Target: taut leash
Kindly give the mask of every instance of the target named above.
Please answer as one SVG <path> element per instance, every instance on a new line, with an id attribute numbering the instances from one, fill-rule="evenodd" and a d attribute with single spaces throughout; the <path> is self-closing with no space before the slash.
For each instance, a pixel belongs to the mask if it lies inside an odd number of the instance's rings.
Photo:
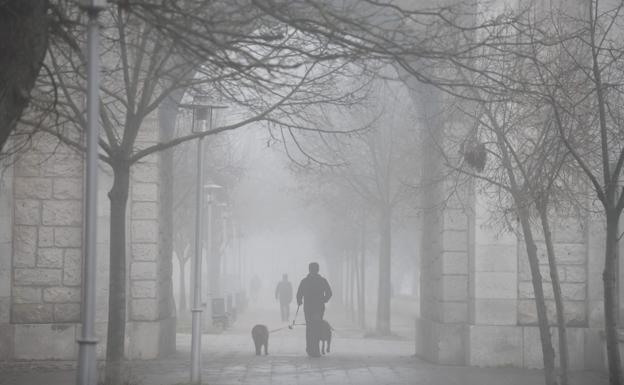
<path id="1" fill-rule="evenodd" d="M 280 331 L 287 328 L 292 330 L 293 326 L 306 326 L 306 324 L 304 323 L 300 323 L 298 324 L 293 324 L 283 327 L 275 329 L 269 331 L 269 333 L 271 333 L 275 332 Z"/>
<path id="2" fill-rule="evenodd" d="M 295 325 L 296 320 L 298 313 L 299 309 L 301 305 L 298 305 L 295 316 L 293 319 L 293 320 L 292 324 L 288 326 L 289 329 L 293 329 Z"/>
<path id="3" fill-rule="evenodd" d="M 269 331 L 269 333 L 273 333 L 287 328 L 290 328 L 290 326 L 286 326 L 284 327 L 283 327 L 275 329 Z"/>

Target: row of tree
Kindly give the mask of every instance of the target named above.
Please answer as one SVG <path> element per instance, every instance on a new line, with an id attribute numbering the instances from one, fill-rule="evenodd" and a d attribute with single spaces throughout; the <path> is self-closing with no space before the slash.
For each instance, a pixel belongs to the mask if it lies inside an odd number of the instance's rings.
<path id="1" fill-rule="evenodd" d="M 396 74 L 390 67 L 380 67 L 367 78 L 359 79 L 366 91 L 358 106 L 340 107 L 318 111 L 317 124 L 329 131 L 337 132 L 346 130 L 349 134 L 301 134 L 293 136 L 285 144 L 287 148 L 291 146 L 300 151 L 293 153 L 295 169 L 300 177 L 317 188 L 305 187 L 309 194 L 308 199 L 315 199 L 331 218 L 326 221 L 334 225 L 324 231 L 319 231 L 319 240 L 329 261 L 339 265 L 333 269 L 341 271 L 343 263 L 347 282 L 345 297 L 348 306 L 355 308 L 354 292 L 358 293 L 358 316 L 360 324 L 365 325 L 365 276 L 367 239 L 379 240 L 376 319 L 375 331 L 383 336 L 391 333 L 391 277 L 393 224 L 415 211 L 418 196 L 414 189 L 420 174 L 417 119 L 407 87 L 396 79 L 391 80 L 392 75 L 396 78 Z M 320 222 L 320 227 L 327 226 L 326 222 Z"/>
<path id="2" fill-rule="evenodd" d="M 428 129 L 425 142 L 435 147 L 446 167 L 430 180 L 411 181 L 409 174 L 394 173 L 406 154 L 392 142 L 396 136 L 410 154 L 422 148 L 410 142 L 410 136 L 401 131 L 412 124 L 407 111 L 391 112 L 402 118 L 398 127 L 378 116 L 366 116 L 375 108 L 370 105 L 350 116 L 342 111 L 343 124 L 362 131 L 348 136 L 323 135 L 316 143 L 308 138 L 302 154 L 318 164 L 316 172 L 326 184 L 324 196 L 336 202 L 335 195 L 356 196 L 364 202 L 361 206 L 375 208 L 380 227 L 378 331 L 388 332 L 389 300 L 389 267 L 392 209 L 400 189 L 392 188 L 393 183 L 424 188 L 427 184 L 454 177 L 454 186 L 473 186 L 488 201 L 490 214 L 506 228 L 518 234 L 526 249 L 533 286 L 547 385 L 568 384 L 568 354 L 565 313 L 551 223 L 558 216 L 576 215 L 579 219 L 600 212 L 604 221 L 605 236 L 604 285 L 604 315 L 610 384 L 622 383 L 618 334 L 617 267 L 621 234 L 618 226 L 624 205 L 622 170 L 624 166 L 624 138 L 622 101 L 623 5 L 590 0 L 582 2 L 574 10 L 567 6 L 532 4 L 519 8 L 474 32 L 474 41 L 488 41 L 472 51 L 471 59 L 459 58 L 450 66 L 436 68 L 435 90 L 418 85 L 414 93 L 429 93 L 436 111 L 423 114 L 433 118 L 423 123 Z M 539 264 L 537 239 L 544 237 L 550 285 L 554 294 L 555 320 L 548 319 L 543 276 Z M 549 326 L 554 322 L 558 327 L 560 373 L 555 368 L 555 351 Z M 334 127 L 330 113 L 323 111 L 320 119 L 325 127 Z M 379 100 L 373 93 L 366 99 L 377 107 Z M 381 99 L 396 107 L 399 103 L 385 95 Z M 416 200 L 418 188 L 406 194 Z M 396 64 L 399 75 L 409 71 Z M 418 168 L 418 161 L 412 160 L 407 165 Z M 413 78 L 401 76 L 413 87 Z M 329 212 L 336 212 L 336 207 L 328 203 Z M 364 150 L 357 147 L 360 141 L 365 143 Z M 440 63 L 433 60 L 424 60 L 431 65 Z M 344 212 L 337 217 L 349 218 Z"/>
<path id="3" fill-rule="evenodd" d="M 450 167 L 500 188 L 502 202 L 519 219 L 529 255 L 536 297 L 541 297 L 541 278 L 535 262 L 535 246 L 530 227 L 535 209 L 547 235 L 549 214 L 560 197 L 552 192 L 574 193 L 583 182 L 601 205 L 607 233 L 604 278 L 606 338 L 611 384 L 622 383 L 616 328 L 616 299 L 619 222 L 624 203 L 620 180 L 624 159 L 621 123 L 622 71 L 621 6 L 586 0 L 572 10 L 534 5 L 490 16 L 475 4 L 420 8 L 370 0 L 320 1 L 275 0 L 227 1 L 126 1 L 113 2 L 101 20 L 104 27 L 100 157 L 113 171 L 114 181 L 111 191 L 110 286 L 107 358 L 109 383 L 118 383 L 124 348 L 126 294 L 126 212 L 131 167 L 144 158 L 187 141 L 244 126 L 257 121 L 266 121 L 278 138 L 303 152 L 299 133 L 352 133 L 351 137 L 335 137 L 342 149 L 364 155 L 344 138 L 356 139 L 376 158 L 369 169 L 383 168 L 392 171 L 390 160 L 400 153 L 382 124 L 379 130 L 358 133 L 362 121 L 349 130 L 331 122 L 321 128 L 309 119 L 325 108 L 355 105 L 365 87 L 335 87 L 339 80 L 367 74 L 384 77 L 379 63 L 392 64 L 403 78 L 416 79 L 460 99 L 459 110 L 473 118 L 476 127 L 470 133 L 442 132 L 438 126 L 432 136 L 446 155 Z M 3 134 L 13 131 L 19 116 L 23 123 L 12 144 L 23 146 L 35 132 L 45 132 L 81 152 L 85 148 L 79 139 L 85 122 L 85 18 L 73 0 L 0 1 L 3 18 L 0 40 L 8 54 L 0 62 L 4 93 L 0 95 L 0 120 Z M 190 91 L 209 95 L 241 108 L 240 119 L 203 133 L 190 133 L 175 137 L 162 134 L 160 143 L 145 145 L 136 140 L 148 128 L 143 122 L 165 104 L 171 110 Z M 370 177 L 361 175 L 346 180 L 348 187 L 380 210 L 380 278 L 389 283 L 392 211 L 401 191 L 387 173 L 370 188 Z M 557 380 L 551 374 L 553 355 L 542 304 L 537 300 L 548 385 Z M 384 331 L 390 287 L 380 280 L 378 326 Z M 460 150 L 470 169 L 455 161 Z M 345 160 L 327 158 L 328 166 Z M 372 147 L 365 137 L 377 134 Z M 567 167 L 566 160 L 573 160 L 577 167 Z M 31 108 L 22 115 L 27 99 Z"/>
<path id="4" fill-rule="evenodd" d="M 568 360 L 565 313 L 551 228 L 553 218 L 580 212 L 580 217 L 590 215 L 600 204 L 606 232 L 606 251 L 604 263 L 604 313 L 607 351 L 611 384 L 623 383 L 617 332 L 617 269 L 619 233 L 618 224 L 624 205 L 623 187 L 620 181 L 624 159 L 624 139 L 622 125 L 622 56 L 623 52 L 621 21 L 622 4 L 603 3 L 599 1 L 584 1 L 574 10 L 564 4 L 549 6 L 535 4 L 519 10 L 511 23 L 494 27 L 497 44 L 484 48 L 473 71 L 458 70 L 459 76 L 474 84 L 466 95 L 461 111 L 475 123 L 472 128 L 449 139 L 463 155 L 461 162 L 449 161 L 449 165 L 463 173 L 477 178 L 482 192 L 487 193 L 499 204 L 499 214 L 507 213 L 517 220 L 517 226 L 526 247 L 535 296 L 547 384 L 556 384 L 555 355 L 551 338 L 536 244 L 536 229 L 543 236 L 556 308 L 556 322 L 559 332 L 560 383 L 568 385 Z"/>

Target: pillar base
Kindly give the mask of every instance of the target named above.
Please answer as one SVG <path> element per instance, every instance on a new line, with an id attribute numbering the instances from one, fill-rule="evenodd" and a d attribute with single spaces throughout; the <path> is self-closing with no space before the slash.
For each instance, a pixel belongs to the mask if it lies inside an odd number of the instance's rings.
<path id="1" fill-rule="evenodd" d="M 424 318 L 416 318 L 416 356 L 417 356 L 429 362 L 442 365 L 466 365 L 465 357 L 466 337 L 466 330 L 464 324 L 449 324 L 441 323 Z"/>

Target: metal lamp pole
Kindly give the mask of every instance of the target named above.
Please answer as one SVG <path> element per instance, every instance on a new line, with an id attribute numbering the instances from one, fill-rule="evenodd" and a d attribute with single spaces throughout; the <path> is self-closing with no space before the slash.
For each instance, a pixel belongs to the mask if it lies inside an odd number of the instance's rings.
<path id="1" fill-rule="evenodd" d="M 228 271 L 227 244 L 227 232 L 228 208 L 228 203 L 220 203 L 219 206 L 221 210 L 221 225 L 222 229 L 221 231 L 222 235 L 221 244 L 221 256 L 220 254 L 221 262 L 220 266 L 221 268 L 221 277 L 227 277 Z M 219 288 L 221 295 L 224 290 L 225 292 L 223 285 L 219 284 Z"/>
<path id="2" fill-rule="evenodd" d="M 208 187 L 203 185 L 203 177 L 204 173 L 203 166 L 203 137 L 199 137 L 197 148 L 197 173 L 196 196 L 195 241 L 195 254 L 193 264 L 194 271 L 193 282 L 193 305 L 191 310 L 192 314 L 191 369 L 190 377 L 193 384 L 199 384 L 201 381 L 201 336 L 202 332 L 201 321 L 203 309 L 201 296 L 202 282 L 201 276 L 202 264 L 202 243 L 203 225 L 202 221 L 203 207 L 203 188 Z M 200 132 L 206 132 L 206 125 L 208 125 L 208 130 L 212 129 L 212 115 L 214 108 L 225 108 L 202 104 L 192 104 L 193 112 L 193 131 L 195 131 L 196 120 L 200 122 Z M 196 99 L 202 100 L 202 97 Z"/>
<path id="3" fill-rule="evenodd" d="M 89 19 L 88 25 L 87 120 L 87 137 L 85 219 L 85 241 L 84 248 L 82 298 L 82 323 L 81 336 L 77 340 L 79 347 L 79 353 L 77 373 L 77 385 L 97 385 L 97 373 L 95 324 L 96 290 L 97 194 L 97 171 L 99 129 L 98 125 L 99 113 L 99 78 L 100 66 L 98 53 L 99 39 L 99 32 L 98 15 L 106 6 L 106 0 L 84 0 L 79 4 L 87 14 Z"/>
<path id="4" fill-rule="evenodd" d="M 207 210 L 207 230 L 206 255 L 205 253 L 206 262 L 205 277 L 208 283 L 205 288 L 206 299 L 208 300 L 214 294 L 211 289 L 212 285 L 212 280 L 210 276 L 212 263 L 211 262 L 213 243 L 213 203 L 215 202 L 215 198 L 213 194 L 214 191 L 223 187 L 215 184 L 207 184 L 203 187 L 208 191 L 207 198 L 208 207 Z M 207 316 L 208 320 L 212 314 L 211 310 Z"/>
<path id="5" fill-rule="evenodd" d="M 199 137 L 197 145 L 197 173 L 196 196 L 195 240 L 195 254 L 193 262 L 194 274 L 193 287 L 192 324 L 191 359 L 191 383 L 198 384 L 201 382 L 201 314 L 203 310 L 201 303 L 201 279 L 202 249 L 202 238 L 203 186 L 203 137 Z M 195 131 L 196 120 L 200 122 L 200 128 L 201 132 L 205 131 L 206 121 L 209 110 L 204 107 L 196 106 L 193 111 L 193 130 Z"/>

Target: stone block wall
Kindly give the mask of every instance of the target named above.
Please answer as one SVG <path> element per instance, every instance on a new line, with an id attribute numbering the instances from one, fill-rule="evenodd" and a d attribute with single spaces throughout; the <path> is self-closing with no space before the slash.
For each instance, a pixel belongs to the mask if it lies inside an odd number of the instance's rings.
<path id="1" fill-rule="evenodd" d="M 76 154 L 69 152 L 48 152 L 56 149 L 46 147 L 33 154 L 26 154 L 19 159 L 14 167 L 13 186 L 13 278 L 11 312 L 11 324 L 79 322 L 80 316 L 81 288 L 82 202 L 82 159 Z"/>
<path id="2" fill-rule="evenodd" d="M 518 273 L 517 241 L 514 234 L 489 222 L 488 202 L 484 195 L 478 195 L 476 199 L 475 218 L 473 223 L 474 229 L 474 252 L 471 265 L 471 324 L 486 325 L 517 325 L 517 291 Z"/>
<path id="3" fill-rule="evenodd" d="M 14 336 L 13 335 L 13 328 L 10 322 L 11 296 L 12 268 L 12 229 L 11 227 L 13 215 L 12 198 L 13 190 L 12 177 L 13 171 L 10 167 L 6 168 L 0 179 L 0 361 L 8 359 L 12 357 Z"/>
<path id="4" fill-rule="evenodd" d="M 162 199 L 161 154 L 154 154 L 144 158 L 131 168 L 131 190 L 129 206 L 129 231 L 131 242 L 129 257 L 129 268 L 128 319 L 131 324 L 129 332 L 128 356 L 136 358 L 155 358 L 175 351 L 175 310 L 172 299 L 170 262 L 171 254 L 165 255 L 160 251 L 165 249 L 165 236 L 161 231 L 161 205 Z M 144 124 L 151 129 L 143 130 L 137 140 L 137 147 L 141 148 L 157 143 L 160 137 L 158 113 L 146 119 Z"/>
<path id="5" fill-rule="evenodd" d="M 469 320 L 469 290 L 470 286 L 469 271 L 471 250 L 469 218 L 473 215 L 473 198 L 470 190 L 459 187 L 452 180 L 441 180 L 440 176 L 448 172 L 437 149 L 442 141 L 442 127 L 446 124 L 445 136 L 449 132 L 462 132 L 461 124 L 456 127 L 450 127 L 450 123 L 440 121 L 439 106 L 436 97 L 442 97 L 436 90 L 432 90 L 426 100 L 420 100 L 426 107 L 422 109 L 427 127 L 424 131 L 423 166 L 423 185 L 428 186 L 423 190 L 421 207 L 425 208 L 422 218 L 422 239 L 427 241 L 421 243 L 421 275 L 420 291 L 421 305 L 420 316 L 416 323 L 416 354 L 432 362 L 443 364 L 461 365 L 465 363 L 465 350 L 467 346 L 465 326 Z"/>
<path id="6" fill-rule="evenodd" d="M 83 161 L 80 155 L 57 143 L 50 137 L 39 136 L 33 139 L 33 148 L 21 155 L 3 176 L 0 186 L 0 359 L 75 359 L 77 352 L 76 340 L 80 328 L 83 206 Z M 133 358 L 154 358 L 175 350 L 175 318 L 168 306 L 170 302 L 169 293 L 160 287 L 170 285 L 171 276 L 162 266 L 163 257 L 159 252 L 163 237 L 159 231 L 159 155 L 154 155 L 146 158 L 132 169 L 130 200 L 128 204 L 128 302 L 127 355 Z M 98 205 L 98 257 L 96 331 L 98 339 L 98 357 L 103 358 L 105 354 L 108 292 L 109 225 L 110 206 L 107 195 L 112 180 L 109 167 L 103 166 L 100 170 Z M 158 141 L 158 119 L 146 120 L 147 128 L 140 136 L 140 146 Z"/>
<path id="7" fill-rule="evenodd" d="M 474 287 L 471 321 L 467 328 L 467 363 L 474 366 L 512 366 L 530 368 L 543 368 L 542 355 L 532 282 L 524 242 L 512 232 L 485 225 L 487 217 L 483 208 L 488 206 L 483 196 L 478 196 L 477 203 L 474 266 L 471 277 Z M 597 368 L 601 355 L 601 342 L 597 330 L 587 328 L 592 300 L 597 304 L 602 304 L 602 290 L 595 290 L 601 283 L 600 275 L 590 272 L 596 270 L 596 255 L 590 250 L 600 244 L 599 237 L 600 231 L 593 231 L 586 220 L 580 222 L 576 217 L 552 218 L 552 231 L 565 306 L 570 360 L 570 367 L 574 369 Z M 558 336 L 555 327 L 555 309 L 552 288 L 543 236 L 536 225 L 534 233 L 538 246 L 538 254 L 550 321 L 553 326 L 551 333 L 556 354 L 558 350 Z"/>
<path id="8" fill-rule="evenodd" d="M 444 97 L 421 84 L 413 85 L 414 104 L 420 109 L 423 127 L 423 190 L 420 204 L 422 208 L 421 249 L 420 314 L 415 323 L 415 354 L 433 363 L 484 366 L 514 366 L 530 368 L 542 368 L 542 357 L 533 289 L 525 245 L 515 231 L 491 223 L 488 208 L 497 202 L 487 202 L 488 192 L 474 187 L 463 189 L 441 177 L 446 174 L 445 164 L 449 159 L 442 158 L 438 152 L 439 147 L 461 142 L 462 124 L 439 110 Z M 602 276 L 604 253 L 604 224 L 602 218 L 553 217 L 551 224 L 568 328 L 571 369 L 603 369 L 604 353 L 601 331 L 604 327 Z M 537 224 L 534 228 L 550 321 L 555 324 L 555 307 L 544 241 Z M 624 319 L 624 285 L 620 285 L 620 316 Z M 557 334 L 552 329 L 553 342 L 557 350 Z M 624 262 L 620 267 L 620 276 L 624 278 Z M 459 151 L 449 150 L 451 157 Z"/>
<path id="9" fill-rule="evenodd" d="M 564 303 L 566 322 L 568 326 L 587 326 L 587 270 L 588 266 L 587 227 L 585 222 L 579 222 L 578 218 L 566 217 L 568 218 L 558 218 L 552 221 L 552 231 L 557 265 Z M 518 280 L 518 325 L 537 325 L 537 316 L 530 270 L 524 242 L 519 241 L 518 246 L 519 255 L 518 260 L 519 269 Z M 549 270 L 545 244 L 543 240 L 537 239 L 537 246 L 549 320 L 553 325 L 556 321 L 554 298 Z"/>
<path id="10" fill-rule="evenodd" d="M 80 321 L 81 283 L 82 208 L 82 158 L 77 154 L 42 135 L 35 135 L 32 140 L 32 149 L 19 155 L 2 176 L 0 191 L 0 248 L 5 249 L 0 254 L 0 342 L 0 359 L 72 359 L 75 354 L 76 322 Z"/>

